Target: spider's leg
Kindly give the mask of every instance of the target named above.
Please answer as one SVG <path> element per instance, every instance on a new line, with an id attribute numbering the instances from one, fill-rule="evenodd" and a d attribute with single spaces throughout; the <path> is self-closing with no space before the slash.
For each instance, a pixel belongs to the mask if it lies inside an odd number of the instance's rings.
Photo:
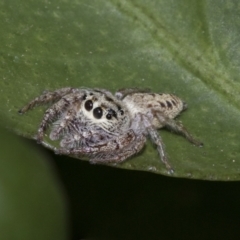
<path id="1" fill-rule="evenodd" d="M 78 147 L 66 148 L 67 143 L 69 147 L 71 143 L 66 141 L 71 140 L 71 138 L 67 139 L 64 139 L 61 143 L 62 148 L 58 149 L 56 149 L 56 153 L 58 154 L 77 155 L 81 156 L 82 155 L 91 157 L 96 155 L 101 152 L 101 153 L 114 151 L 120 149 L 121 149 L 127 146 L 133 141 L 134 141 L 136 137 L 134 132 L 133 131 L 129 131 L 123 135 L 119 137 L 115 137 L 111 139 L 108 141 L 92 143 L 91 145 L 87 144 L 81 144 L 82 139 L 79 139 L 79 144 L 74 144 L 79 146 Z"/>
<path id="2" fill-rule="evenodd" d="M 40 126 L 38 130 L 37 141 L 42 143 L 44 132 L 47 128 L 48 124 L 55 120 L 60 115 L 61 115 L 65 112 L 67 108 L 71 107 L 70 109 L 74 108 L 74 106 L 78 107 L 80 103 L 81 104 L 84 93 L 83 91 L 82 94 L 77 93 L 73 93 L 62 97 L 59 101 L 54 104 L 48 109 L 46 111 L 41 122 Z"/>
<path id="3" fill-rule="evenodd" d="M 41 104 L 45 104 L 51 102 L 55 102 L 59 100 L 65 95 L 70 93 L 74 91 L 74 89 L 69 87 L 67 88 L 62 88 L 52 92 L 44 91 L 44 93 L 38 97 L 37 97 L 30 102 L 21 109 L 18 111 L 21 115 L 22 114 L 26 112 L 31 109 L 32 109 L 36 106 Z"/>
<path id="4" fill-rule="evenodd" d="M 123 162 L 125 160 L 135 154 L 141 151 L 141 150 L 144 146 L 146 141 L 146 137 L 143 135 L 137 136 L 134 140 L 124 147 L 119 149 L 115 148 L 112 149 L 106 152 L 100 152 L 96 154 L 93 155 L 90 160 L 90 163 L 97 164 L 117 163 Z"/>
<path id="5" fill-rule="evenodd" d="M 59 138 L 65 131 L 65 135 L 66 134 L 70 132 L 74 129 L 74 119 L 76 118 L 76 114 L 77 114 L 75 109 L 74 108 L 70 108 L 65 112 L 63 118 L 62 117 L 61 121 L 57 121 L 52 125 L 54 125 L 49 137 L 50 137 L 51 140 L 55 140 L 59 139 Z"/>
<path id="6" fill-rule="evenodd" d="M 120 100 L 124 99 L 127 95 L 137 93 L 147 93 L 151 91 L 150 89 L 146 89 L 132 88 L 125 88 L 117 90 L 116 94 L 115 92 L 115 97 L 119 100 Z"/>
<path id="7" fill-rule="evenodd" d="M 109 91 L 105 89 L 97 88 L 95 88 L 92 90 L 103 93 L 107 95 L 111 95 L 113 94 Z"/>
<path id="8" fill-rule="evenodd" d="M 160 123 L 167 128 L 177 133 L 182 135 L 184 137 L 190 142 L 197 146 L 202 147 L 203 145 L 203 143 L 195 139 L 182 124 L 183 123 L 178 122 L 173 119 L 171 119 L 165 116 L 160 112 L 156 112 L 156 115 Z"/>
<path id="9" fill-rule="evenodd" d="M 142 121 L 144 125 L 146 128 L 148 135 L 149 133 L 150 138 L 155 145 L 156 143 L 158 153 L 159 153 L 161 160 L 165 165 L 167 169 L 171 172 L 173 172 L 173 170 L 168 160 L 165 149 L 164 144 L 161 137 L 160 136 L 157 131 L 152 125 L 147 116 L 143 115 L 142 116 Z"/>

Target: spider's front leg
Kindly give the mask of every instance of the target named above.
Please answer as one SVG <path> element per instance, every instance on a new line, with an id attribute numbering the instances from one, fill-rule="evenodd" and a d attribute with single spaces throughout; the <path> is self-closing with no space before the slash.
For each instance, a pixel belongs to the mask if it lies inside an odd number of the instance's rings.
<path id="1" fill-rule="evenodd" d="M 44 91 L 45 92 L 41 95 L 37 97 L 31 101 L 26 105 L 18 111 L 21 114 L 23 114 L 28 111 L 32 109 L 36 106 L 41 104 L 45 104 L 51 102 L 55 102 L 59 100 L 65 95 L 71 93 L 74 89 L 69 87 L 67 88 L 62 88 L 52 92 Z"/>
<path id="2" fill-rule="evenodd" d="M 109 155 L 110 152 L 115 154 L 119 149 L 123 149 L 130 145 L 136 138 L 136 137 L 135 133 L 131 130 L 120 136 L 111 138 L 107 141 L 98 141 L 89 143 L 87 139 L 83 139 L 79 138 L 78 143 L 77 141 L 73 144 L 71 142 L 74 138 L 71 136 L 67 138 L 62 140 L 60 144 L 62 148 L 54 150 L 58 154 L 74 155 L 81 156 L 89 156 L 90 158 L 90 162 L 93 163 L 99 163 L 103 162 L 104 164 L 104 159 L 108 157 L 103 157 L 99 160 L 98 156 L 101 154 L 101 156 Z M 73 148 L 67 148 L 72 144 Z"/>
<path id="3" fill-rule="evenodd" d="M 136 154 L 141 151 L 141 150 L 144 146 L 146 141 L 146 137 L 143 135 L 139 135 L 126 145 L 124 147 L 120 148 L 113 148 L 109 150 L 106 152 L 100 152 L 91 156 L 90 163 L 97 164 L 117 163 L 120 163 L 124 161 L 128 158 L 135 154 Z"/>
<path id="4" fill-rule="evenodd" d="M 67 134 L 70 132 L 72 132 L 75 126 L 74 125 L 74 120 L 76 117 L 77 113 L 75 109 L 73 108 L 72 108 L 68 110 L 64 113 L 63 119 L 62 117 L 61 121 L 57 121 L 52 125 L 54 125 L 49 137 L 50 137 L 51 140 L 58 140 L 63 133 Z"/>
<path id="5" fill-rule="evenodd" d="M 39 143 L 42 142 L 44 134 L 49 124 L 53 121 L 60 116 L 63 116 L 63 121 L 53 130 L 50 136 L 52 140 L 58 139 L 62 131 L 67 128 L 69 123 L 71 123 L 72 118 L 76 116 L 76 109 L 78 109 L 82 101 L 85 94 L 85 92 L 79 92 L 70 94 L 64 96 L 57 102 L 45 112 L 44 116 L 40 125 L 39 130 L 38 128 L 37 140 Z M 65 113 L 65 116 L 62 115 Z"/>

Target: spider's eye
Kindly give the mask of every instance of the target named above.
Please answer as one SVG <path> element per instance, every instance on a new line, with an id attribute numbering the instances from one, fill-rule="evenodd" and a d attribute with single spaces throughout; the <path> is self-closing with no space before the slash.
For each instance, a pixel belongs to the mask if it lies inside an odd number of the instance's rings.
<path id="1" fill-rule="evenodd" d="M 103 113 L 101 107 L 98 107 L 93 110 L 93 115 L 96 119 L 100 119 L 102 117 Z"/>
<path id="2" fill-rule="evenodd" d="M 92 110 L 93 106 L 93 104 L 91 100 L 87 100 L 85 103 L 85 105 L 84 105 L 86 110 L 88 111 Z"/>
<path id="3" fill-rule="evenodd" d="M 112 119 L 112 116 L 109 112 L 106 116 L 106 117 L 108 120 Z"/>
<path id="4" fill-rule="evenodd" d="M 82 100 L 85 100 L 87 96 L 85 93 L 82 98 Z"/>
<path id="5" fill-rule="evenodd" d="M 116 118 L 117 120 L 117 115 L 115 111 L 113 109 L 109 109 L 108 114 L 107 113 L 106 117 L 108 120 L 112 119 L 112 117 Z"/>
<path id="6" fill-rule="evenodd" d="M 118 106 L 118 110 L 122 116 L 123 114 L 124 116 L 124 112 L 120 106 Z"/>

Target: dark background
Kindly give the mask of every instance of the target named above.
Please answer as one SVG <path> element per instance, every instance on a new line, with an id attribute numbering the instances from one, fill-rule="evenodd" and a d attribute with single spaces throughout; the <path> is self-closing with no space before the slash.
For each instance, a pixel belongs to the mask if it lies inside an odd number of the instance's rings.
<path id="1" fill-rule="evenodd" d="M 89 164 L 88 162 L 62 156 L 57 156 L 49 151 L 53 159 L 53 164 L 56 168 L 59 177 L 65 189 L 69 203 L 70 215 L 70 227 L 72 239 L 76 240 L 85 239 L 109 239 L 113 240 L 118 239 L 124 240 L 133 239 L 168 239 L 240 239 L 240 182 L 214 182 L 167 177 L 151 173 L 125 170 L 105 166 L 93 165 Z"/>

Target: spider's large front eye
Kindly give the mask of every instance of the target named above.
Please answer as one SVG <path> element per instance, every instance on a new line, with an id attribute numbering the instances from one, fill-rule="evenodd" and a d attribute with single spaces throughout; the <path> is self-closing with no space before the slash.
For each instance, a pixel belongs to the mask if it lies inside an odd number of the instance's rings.
<path id="1" fill-rule="evenodd" d="M 86 110 L 88 111 L 92 110 L 93 106 L 93 104 L 91 100 L 87 100 L 85 103 L 85 105 L 84 105 Z"/>
<path id="2" fill-rule="evenodd" d="M 93 115 L 96 119 L 100 119 L 102 117 L 103 113 L 101 108 L 99 107 L 95 108 L 93 111 Z"/>

